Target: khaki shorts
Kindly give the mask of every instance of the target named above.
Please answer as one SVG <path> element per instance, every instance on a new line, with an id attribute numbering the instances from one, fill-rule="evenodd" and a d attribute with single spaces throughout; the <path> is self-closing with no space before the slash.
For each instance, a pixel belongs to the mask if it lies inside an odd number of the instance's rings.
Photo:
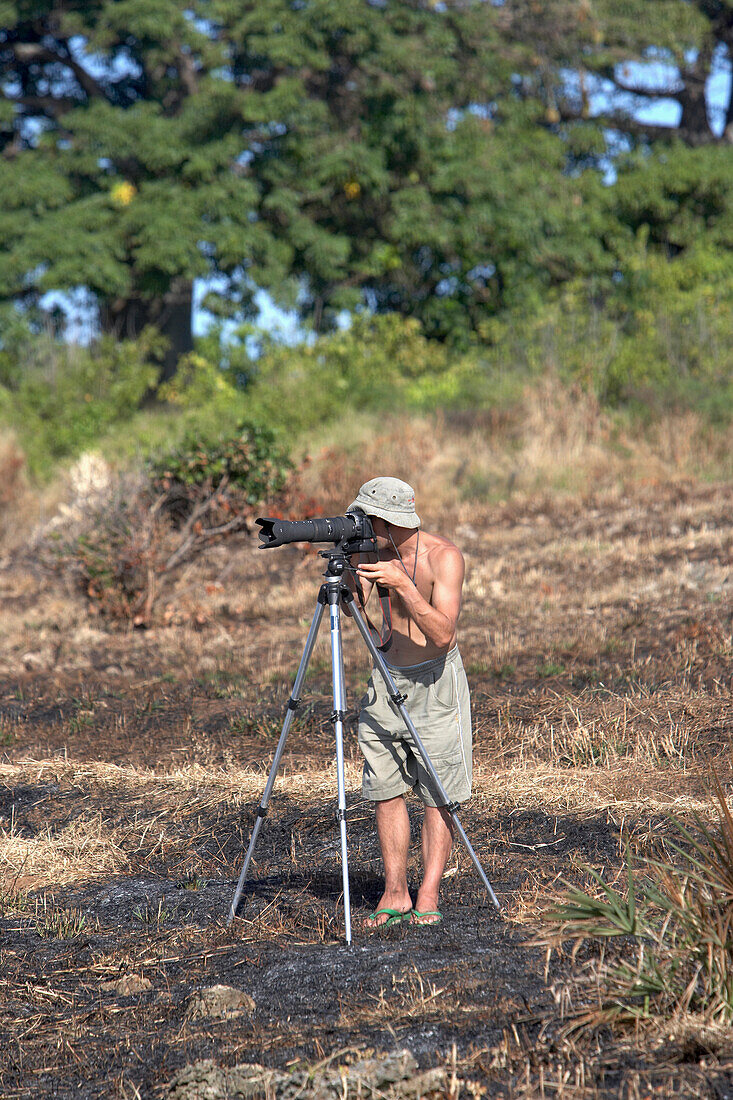
<path id="1" fill-rule="evenodd" d="M 472 779 L 472 746 L 469 690 L 459 651 L 456 646 L 446 656 L 419 665 L 402 668 L 387 665 L 399 692 L 407 697 L 405 706 L 437 774 L 452 802 L 463 802 L 470 796 Z M 397 707 L 389 697 L 387 686 L 378 670 L 373 669 L 366 694 L 362 700 L 359 721 L 359 744 L 365 759 L 363 771 L 362 790 L 364 797 L 372 801 L 381 801 L 396 797 L 413 788 L 426 805 L 441 804 L 434 792 L 427 772 Z"/>

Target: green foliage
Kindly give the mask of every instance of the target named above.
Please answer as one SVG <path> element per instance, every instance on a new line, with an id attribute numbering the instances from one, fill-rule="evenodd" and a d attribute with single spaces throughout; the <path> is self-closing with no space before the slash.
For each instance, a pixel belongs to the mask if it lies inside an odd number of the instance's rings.
<path id="1" fill-rule="evenodd" d="M 601 1010 L 593 1016 L 595 1022 L 673 1014 L 691 1009 L 726 1023 L 733 1021 L 733 820 L 720 783 L 714 782 L 720 809 L 719 830 L 713 830 L 698 820 L 696 833 L 672 819 L 675 837 L 660 856 L 644 858 L 636 868 L 627 849 L 626 889 L 621 891 L 609 885 L 598 872 L 588 869 L 594 889 L 590 892 L 571 887 L 544 916 L 549 926 L 545 941 L 553 945 L 566 941 L 623 939 L 628 948 L 620 958 L 612 956 L 600 962 L 594 976 L 600 982 Z"/>
<path id="2" fill-rule="evenodd" d="M 723 118 L 730 119 L 730 98 L 718 115 L 705 100 L 710 77 L 723 71 L 729 47 L 731 8 L 729 0 L 712 3 L 708 0 L 592 0 L 546 0 L 540 5 L 528 0 L 505 0 L 501 7 L 504 21 L 502 38 L 514 45 L 516 70 L 525 94 L 533 94 L 544 102 L 547 120 L 565 134 L 596 128 L 601 119 L 615 154 L 633 144 L 643 148 L 653 143 L 662 146 L 679 137 L 694 150 L 719 141 Z M 680 111 L 674 123 L 643 122 L 638 111 L 653 102 L 676 100 Z M 601 103 L 594 96 L 599 90 L 599 80 L 603 80 Z"/>
<path id="3" fill-rule="evenodd" d="M 236 434 L 207 438 L 200 433 L 186 435 L 182 443 L 150 460 L 142 476 L 118 475 L 103 497 L 91 500 L 74 528 L 54 540 L 53 554 L 58 566 L 72 571 L 96 612 L 110 619 L 128 621 L 140 627 L 149 625 L 166 580 L 182 562 L 193 559 L 204 548 L 239 531 L 247 530 L 254 512 L 264 500 L 276 501 L 286 486 L 292 465 L 272 432 L 252 424 L 238 424 Z"/>
<path id="4" fill-rule="evenodd" d="M 136 412 L 142 399 L 155 383 L 157 371 L 149 359 L 161 350 L 161 340 L 153 330 L 146 331 L 138 340 L 118 342 L 106 337 L 88 349 L 61 344 L 49 337 L 35 335 L 23 326 L 9 325 L 3 332 L 0 348 L 0 419 L 14 429 L 25 453 L 30 471 L 39 478 L 49 477 L 58 462 L 97 445 L 101 437 L 115 425 L 128 423 Z"/>
<path id="5" fill-rule="evenodd" d="M 357 412 L 391 410 L 429 411 L 438 406 L 461 405 L 481 391 L 485 397 L 489 390 L 480 359 L 475 355 L 458 355 L 443 345 L 426 338 L 418 321 L 393 315 L 359 315 L 350 328 L 295 348 L 271 347 L 265 350 L 246 391 L 252 413 L 261 421 L 285 427 L 297 434 L 339 418 L 347 409 Z"/>
<path id="6" fill-rule="evenodd" d="M 34 303 L 46 289 L 88 287 L 101 304 L 103 324 L 127 333 L 155 320 L 180 335 L 186 320 L 167 321 L 163 303 L 187 298 L 193 278 L 214 274 L 221 289 L 218 312 L 252 316 L 258 286 L 301 313 L 317 332 L 332 331 L 342 309 L 395 311 L 420 321 L 424 332 L 465 353 L 490 320 L 509 309 L 531 321 L 560 288 L 592 279 L 606 296 L 638 233 L 665 261 L 704 244 L 730 253 L 733 238 L 732 146 L 711 127 L 704 86 L 730 43 L 730 5 L 702 1 L 564 0 L 417 4 L 409 0 L 374 5 L 363 0 L 205 0 L 97 0 L 69 7 L 5 5 L 0 68 L 6 102 L 0 113 L 0 239 L 0 297 Z M 644 125 L 633 108 L 654 98 L 659 65 L 670 65 L 659 91 L 678 97 L 683 116 L 678 128 Z M 612 131 L 619 177 L 615 187 L 603 187 Z M 603 79 L 606 118 L 594 117 L 597 80 Z"/>
<path id="7" fill-rule="evenodd" d="M 733 249 L 733 146 L 727 145 L 690 149 L 678 141 L 663 150 L 639 153 L 627 157 L 620 163 L 618 180 L 606 197 L 623 233 L 617 244 L 622 258 L 631 238 L 643 234 L 646 241 L 665 258 L 673 258 L 687 250 L 719 251 L 730 267 L 730 254 Z"/>
<path id="8" fill-rule="evenodd" d="M 733 305 L 733 271 L 726 255 L 703 247 L 690 249 L 671 261 L 648 249 L 642 232 L 628 250 L 611 289 L 595 280 L 573 282 L 543 304 L 531 318 L 509 312 L 487 324 L 484 332 L 493 345 L 493 354 L 534 376 L 548 371 L 568 382 L 578 382 L 597 394 L 603 404 L 614 406 L 634 405 L 648 409 L 695 408 L 713 420 L 725 422 L 733 416 L 733 330 L 729 322 Z"/>
<path id="9" fill-rule="evenodd" d="M 182 443 L 166 454 L 157 456 L 149 467 L 154 486 L 170 490 L 175 486 L 195 491 L 204 487 L 206 491 L 219 490 L 226 486 L 236 489 L 243 503 L 254 505 L 279 493 L 284 487 L 292 465 L 272 431 L 254 424 L 239 423 L 235 435 L 206 440 L 198 433 L 188 433 Z"/>
<path id="10" fill-rule="evenodd" d="M 8 45 L 0 48 L 0 75 L 15 111 L 0 122 L 0 148 L 13 154 L 0 159 L 0 185 L 6 200 L 0 213 L 0 295 L 35 300 L 46 289 L 88 286 L 103 303 L 159 300 L 177 280 L 218 273 L 242 312 L 250 308 L 255 286 L 267 287 L 283 301 L 304 289 L 303 310 L 319 316 L 359 302 L 363 288 L 376 285 L 402 262 L 390 226 L 406 216 L 396 204 L 436 189 L 439 205 L 448 185 L 438 179 L 445 156 L 458 160 L 446 122 L 448 112 L 489 100 L 509 78 L 508 64 L 495 49 L 496 17 L 489 4 L 444 10 L 400 0 L 377 9 L 359 0 L 313 0 L 304 6 L 279 0 L 160 1 L 153 10 L 147 0 L 101 0 L 72 10 L 41 9 L 31 20 L 21 7 L 6 10 Z M 431 263 L 430 282 L 435 286 L 450 241 L 443 239 Z M 444 239 L 456 211 L 445 210 L 439 231 Z M 464 158 L 472 148 L 465 138 L 459 144 Z"/>

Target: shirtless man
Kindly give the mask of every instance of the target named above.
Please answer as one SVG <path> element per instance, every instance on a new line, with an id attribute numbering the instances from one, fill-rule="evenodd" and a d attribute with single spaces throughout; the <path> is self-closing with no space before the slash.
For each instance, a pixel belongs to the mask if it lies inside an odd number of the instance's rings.
<path id="1" fill-rule="evenodd" d="M 384 658 L 431 761 L 451 801 L 459 803 L 470 797 L 472 772 L 470 703 L 467 683 L 456 641 L 456 626 L 460 611 L 465 562 L 459 550 L 448 539 L 421 531 L 411 487 L 398 479 L 380 476 L 364 484 L 349 509 L 360 508 L 371 518 L 379 549 L 379 562 L 360 561 L 357 570 L 365 604 L 375 583 L 388 588 L 391 597 L 392 639 Z M 376 822 L 385 871 L 385 887 L 379 903 L 364 925 L 369 929 L 406 920 L 423 925 L 439 923 L 442 918 L 438 906 L 439 886 L 452 847 L 453 825 L 447 810 L 437 806 L 430 780 L 401 717 L 378 671 L 373 669 L 359 718 L 359 744 L 365 758 L 362 789 L 365 797 L 376 804 Z M 421 843 L 423 877 L 413 909 L 406 878 L 410 828 L 404 793 L 413 788 L 425 804 Z"/>

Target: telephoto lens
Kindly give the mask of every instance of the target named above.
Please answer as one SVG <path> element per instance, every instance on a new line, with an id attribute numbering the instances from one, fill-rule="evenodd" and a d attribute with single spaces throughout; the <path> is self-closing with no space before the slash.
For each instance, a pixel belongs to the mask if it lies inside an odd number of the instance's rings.
<path id="1" fill-rule="evenodd" d="M 291 520 L 272 518 L 259 518 L 255 521 L 260 528 L 260 548 L 269 548 L 297 542 L 314 542 L 349 543 L 356 539 L 373 540 L 373 530 L 369 519 L 363 512 L 356 511 L 337 517 L 328 517 L 305 520 Z"/>

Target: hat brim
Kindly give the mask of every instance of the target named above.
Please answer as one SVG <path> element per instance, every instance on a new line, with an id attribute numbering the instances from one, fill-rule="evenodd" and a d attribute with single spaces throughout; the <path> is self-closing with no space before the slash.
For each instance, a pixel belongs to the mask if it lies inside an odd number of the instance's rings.
<path id="1" fill-rule="evenodd" d="M 358 508 L 369 516 L 376 516 L 396 526 L 411 529 L 415 529 L 421 526 L 421 520 L 415 512 L 405 512 L 399 509 L 391 510 L 374 505 L 371 501 L 360 500 L 358 497 L 345 511 L 350 512 Z"/>

